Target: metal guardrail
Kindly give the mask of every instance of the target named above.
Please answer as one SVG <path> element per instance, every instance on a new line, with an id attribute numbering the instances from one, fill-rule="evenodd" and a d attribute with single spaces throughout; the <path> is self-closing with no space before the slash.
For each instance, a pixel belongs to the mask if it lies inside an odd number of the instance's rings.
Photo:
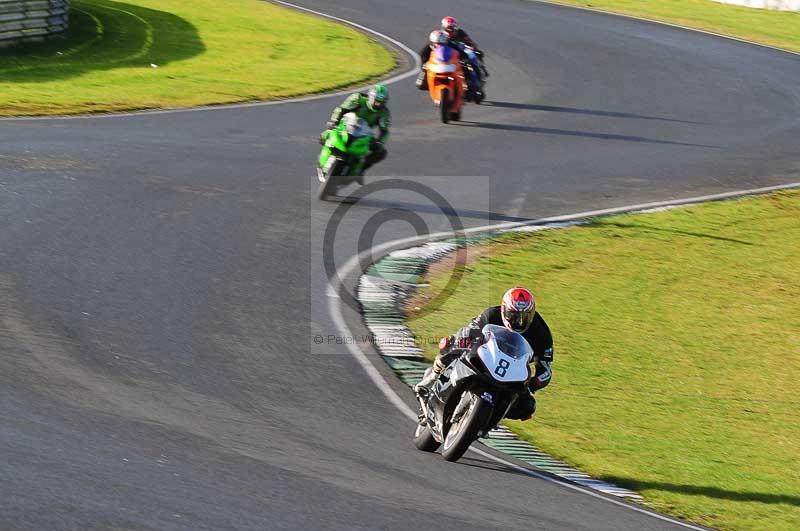
<path id="1" fill-rule="evenodd" d="M 43 40 L 49 36 L 61 33 L 67 29 L 70 0 L 0 0 L 0 47 L 6 47 L 22 42 L 33 42 Z"/>

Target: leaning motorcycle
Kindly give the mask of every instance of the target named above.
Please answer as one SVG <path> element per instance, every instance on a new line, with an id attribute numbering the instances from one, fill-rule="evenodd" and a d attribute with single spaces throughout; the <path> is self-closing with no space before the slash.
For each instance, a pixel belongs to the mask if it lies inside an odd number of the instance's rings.
<path id="1" fill-rule="evenodd" d="M 318 160 L 317 175 L 320 182 L 318 193 L 318 198 L 323 201 L 332 195 L 336 195 L 337 189 L 355 181 L 362 171 L 366 158 L 369 153 L 374 137 L 373 130 L 364 119 L 360 118 L 354 113 L 347 113 L 342 118 L 337 126 L 326 133 L 326 137 Z"/>
<path id="2" fill-rule="evenodd" d="M 416 395 L 420 405 L 419 423 L 414 436 L 415 446 L 422 451 L 434 452 L 441 446 L 444 459 L 457 462 L 475 440 L 486 435 L 503 419 L 517 399 L 524 393 L 528 393 L 527 382 L 530 376 L 529 364 L 533 358 L 533 351 L 523 336 L 500 326 L 489 324 L 482 328 L 483 342 L 476 342 L 470 349 L 462 349 L 461 355 L 446 368 L 430 388 L 424 388 Z"/>

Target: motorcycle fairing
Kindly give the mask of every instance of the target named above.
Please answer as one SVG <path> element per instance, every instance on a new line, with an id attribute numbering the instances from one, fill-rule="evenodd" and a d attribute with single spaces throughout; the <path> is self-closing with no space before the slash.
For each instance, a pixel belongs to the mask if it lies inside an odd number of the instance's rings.
<path id="1" fill-rule="evenodd" d="M 369 135 L 373 132 L 364 118 L 360 118 L 354 113 L 347 113 L 344 118 L 345 126 L 345 133 L 351 137 L 357 138 Z"/>
<path id="2" fill-rule="evenodd" d="M 428 66 L 428 68 L 431 72 L 439 74 L 452 73 L 456 72 L 457 68 L 455 64 L 451 63 L 433 63 Z"/>
<path id="3" fill-rule="evenodd" d="M 483 327 L 485 342 L 477 350 L 478 355 L 495 380 L 505 383 L 527 381 L 529 377 L 529 371 L 528 364 L 532 357 L 532 350 L 527 344 L 523 345 L 519 341 L 526 341 L 520 335 L 509 331 L 503 327 L 489 324 Z M 507 353 L 502 350 L 498 343 L 507 344 L 511 340 L 516 350 Z"/>
<path id="4" fill-rule="evenodd" d="M 359 117 L 354 113 L 346 113 L 336 128 L 328 132 L 322 149 L 318 158 L 319 168 L 326 174 L 338 157 L 347 162 L 345 175 L 355 175 L 359 174 L 364 163 L 364 158 L 369 154 L 373 133 L 372 129 L 364 119 Z"/>
<path id="5" fill-rule="evenodd" d="M 453 56 L 455 52 L 451 47 L 442 45 L 437 45 L 435 49 L 433 54 L 436 62 L 443 63 L 449 63 L 453 61 Z"/>

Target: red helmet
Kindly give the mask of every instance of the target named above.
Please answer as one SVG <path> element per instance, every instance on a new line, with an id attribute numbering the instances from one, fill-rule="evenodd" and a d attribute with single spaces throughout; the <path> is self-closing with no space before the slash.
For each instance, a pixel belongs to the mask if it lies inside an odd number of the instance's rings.
<path id="1" fill-rule="evenodd" d="M 510 288 L 504 295 L 501 304 L 501 315 L 503 323 L 505 327 L 515 332 L 524 333 L 529 327 L 533 321 L 536 312 L 535 305 L 535 299 L 532 293 L 528 290 L 521 287 Z"/>
<path id="2" fill-rule="evenodd" d="M 445 16 L 441 22 L 441 27 L 443 31 L 447 33 L 449 37 L 454 38 L 455 34 L 458 29 L 458 25 L 456 19 L 450 16 Z"/>

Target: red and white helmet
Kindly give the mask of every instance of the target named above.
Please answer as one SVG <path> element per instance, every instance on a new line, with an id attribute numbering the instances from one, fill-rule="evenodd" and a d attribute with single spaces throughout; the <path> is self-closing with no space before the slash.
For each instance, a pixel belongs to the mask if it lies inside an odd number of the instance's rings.
<path id="1" fill-rule="evenodd" d="M 450 38 L 454 38 L 456 33 L 458 29 L 458 24 L 455 18 L 450 16 L 445 16 L 441 22 L 441 27 L 442 31 L 446 32 Z"/>
<path id="2" fill-rule="evenodd" d="M 512 331 L 520 333 L 524 333 L 532 323 L 536 312 L 535 303 L 535 298 L 529 290 L 521 287 L 515 287 L 506 291 L 503 297 L 501 305 L 501 315 L 504 326 Z"/>

